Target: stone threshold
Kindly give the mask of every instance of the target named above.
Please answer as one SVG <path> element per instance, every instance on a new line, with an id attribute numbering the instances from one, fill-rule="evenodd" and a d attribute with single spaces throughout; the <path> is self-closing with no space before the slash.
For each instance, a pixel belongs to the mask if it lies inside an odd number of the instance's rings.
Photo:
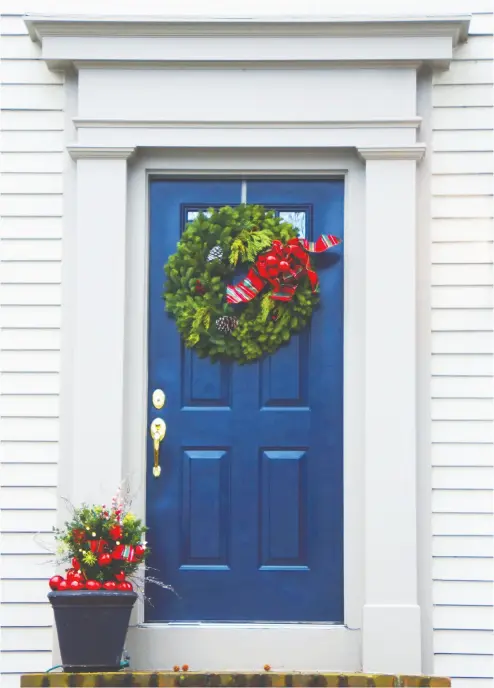
<path id="1" fill-rule="evenodd" d="M 192 672 L 142 672 L 123 671 L 116 673 L 80 673 L 76 674 L 62 673 L 26 674 L 21 677 L 21 688 L 173 688 L 177 687 L 190 688 L 210 688 L 216 686 L 222 688 L 264 687 L 295 688 L 323 687 L 332 688 L 360 688 L 364 687 L 383 688 L 450 688 L 451 683 L 450 679 L 438 677 L 351 673 L 319 673 L 297 672 L 289 673 L 265 672 L 261 673 L 225 672 L 214 673 Z"/>

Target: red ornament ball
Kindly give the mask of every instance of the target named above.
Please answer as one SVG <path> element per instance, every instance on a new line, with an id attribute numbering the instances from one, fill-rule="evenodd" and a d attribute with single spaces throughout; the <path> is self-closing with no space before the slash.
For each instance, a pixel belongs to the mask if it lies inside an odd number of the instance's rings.
<path id="1" fill-rule="evenodd" d="M 49 585 L 52 591 L 53 590 L 58 590 L 59 588 L 60 583 L 64 580 L 62 576 L 58 575 L 56 575 L 49 579 Z"/>
<path id="2" fill-rule="evenodd" d="M 69 589 L 69 584 L 67 581 L 67 580 L 62 579 L 59 584 L 58 586 L 58 590 L 61 591 L 65 591 Z"/>
<path id="3" fill-rule="evenodd" d="M 126 575 L 124 571 L 120 571 L 119 573 L 115 574 L 115 577 L 118 582 L 123 582 L 125 581 L 125 577 Z"/>
<path id="4" fill-rule="evenodd" d="M 71 580 L 72 581 L 70 582 L 77 581 L 83 584 L 84 582 L 84 577 L 81 571 L 76 571 L 72 574 Z"/>
<path id="5" fill-rule="evenodd" d="M 280 261 L 279 265 L 280 269 L 284 271 L 288 271 L 290 270 L 290 266 L 288 262 L 283 260 L 284 261 Z"/>
<path id="6" fill-rule="evenodd" d="M 113 591 L 117 589 L 117 583 L 114 581 L 106 581 L 103 585 L 104 589 Z"/>
<path id="7" fill-rule="evenodd" d="M 112 539 L 117 540 L 121 539 L 123 535 L 123 530 L 121 526 L 119 525 L 113 525 L 109 530 L 109 534 Z"/>
<path id="8" fill-rule="evenodd" d="M 73 591 L 76 591 L 84 589 L 84 585 L 81 581 L 77 580 L 72 580 L 69 585 L 69 589 Z"/>
<path id="9" fill-rule="evenodd" d="M 75 557 L 73 558 L 72 559 L 72 567 L 77 571 L 79 571 L 81 567 L 79 562 Z"/>
<path id="10" fill-rule="evenodd" d="M 101 589 L 101 583 L 98 581 L 90 579 L 92 580 L 86 580 L 86 589 L 92 591 L 96 591 Z"/>
<path id="11" fill-rule="evenodd" d="M 137 557 L 141 557 L 144 555 L 145 551 L 145 547 L 141 545 L 137 544 L 135 548 L 135 553 Z"/>
<path id="12" fill-rule="evenodd" d="M 271 268 L 276 266 L 278 262 L 276 257 L 272 255 L 268 255 L 266 259 L 266 265 Z"/>
<path id="13" fill-rule="evenodd" d="M 112 560 L 111 554 L 107 553 L 102 553 L 98 558 L 98 564 L 101 566 L 106 566 L 110 564 Z"/>
<path id="14" fill-rule="evenodd" d="M 77 573 L 73 568 L 66 570 L 66 579 L 69 584 L 74 578 L 74 575 Z"/>
<path id="15" fill-rule="evenodd" d="M 117 585 L 117 589 L 121 591 L 132 591 L 133 587 L 131 583 L 127 581 L 122 581 L 124 582 L 119 582 Z"/>

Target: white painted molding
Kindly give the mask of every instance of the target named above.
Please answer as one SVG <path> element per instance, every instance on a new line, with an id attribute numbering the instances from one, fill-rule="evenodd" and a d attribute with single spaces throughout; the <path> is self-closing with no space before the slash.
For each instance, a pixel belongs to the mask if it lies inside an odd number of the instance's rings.
<path id="1" fill-rule="evenodd" d="M 184 17 L 136 16 L 124 17 L 99 15 L 94 17 L 71 15 L 63 16 L 29 15 L 24 18 L 32 40 L 42 43 L 44 37 L 84 37 L 103 36 L 137 37 L 186 36 L 289 36 L 314 36 L 337 37 L 384 36 L 399 37 L 436 36 L 451 37 L 454 46 L 466 40 L 470 18 L 466 15 L 446 16 L 352 16 L 319 17 L 315 16 L 237 17 L 205 16 Z"/>
<path id="2" fill-rule="evenodd" d="M 88 146 L 74 144 L 66 147 L 73 160 L 86 159 L 129 159 L 135 151 L 135 147 L 110 147 Z"/>
<path id="3" fill-rule="evenodd" d="M 363 120 L 319 121 L 237 121 L 187 121 L 112 119 L 92 119 L 76 117 L 72 120 L 76 129 L 105 128 L 117 129 L 124 128 L 155 129 L 246 129 L 322 129 L 411 128 L 418 129 L 422 121 L 422 117 L 402 118 L 398 119 L 388 118 Z"/>
<path id="4" fill-rule="evenodd" d="M 369 65 L 419 66 L 422 62 L 444 69 L 452 61 L 454 46 L 466 40 L 470 20 L 468 16 L 366 17 L 304 17 L 248 18 L 220 17 L 165 17 L 46 16 L 28 15 L 24 17 L 31 39 L 42 46 L 42 58 L 53 69 L 82 68 L 88 64 L 93 68 L 126 68 L 130 65 L 181 66 L 206 64 L 211 67 L 246 64 L 260 66 L 300 66 Z"/>
<path id="5" fill-rule="evenodd" d="M 414 160 L 418 161 L 422 159 L 426 151 L 426 145 L 422 143 L 415 144 L 417 145 L 402 147 L 364 148 L 358 148 L 358 153 L 361 158 L 366 161 L 369 160 Z"/>

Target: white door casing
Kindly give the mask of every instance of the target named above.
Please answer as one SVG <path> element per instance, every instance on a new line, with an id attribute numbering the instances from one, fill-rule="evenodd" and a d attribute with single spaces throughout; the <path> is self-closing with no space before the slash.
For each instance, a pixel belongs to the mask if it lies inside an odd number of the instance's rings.
<path id="1" fill-rule="evenodd" d="M 455 44 L 465 38 L 469 22 L 464 18 L 270 20 L 29 17 L 25 20 L 49 67 L 67 70 L 67 92 L 77 89 L 77 105 L 72 114 L 77 139 L 69 141 L 66 186 L 69 191 L 63 230 L 71 241 L 64 241 L 62 417 L 60 492 L 73 502 L 105 500 L 122 477 L 129 477 L 138 496 L 135 507 L 144 515 L 147 356 L 147 186 L 149 175 L 345 176 L 345 368 L 344 372 L 345 626 L 314 624 L 141 624 L 141 607 L 129 639 L 134 668 L 155 669 L 182 662 L 203 670 L 258 670 L 267 662 L 279 670 L 319 670 L 421 673 L 421 619 L 417 584 L 416 319 L 415 241 L 416 233 L 416 167 L 426 149 L 417 139 L 416 72 L 423 63 L 447 68 Z M 221 107 L 211 94 L 229 93 Z"/>

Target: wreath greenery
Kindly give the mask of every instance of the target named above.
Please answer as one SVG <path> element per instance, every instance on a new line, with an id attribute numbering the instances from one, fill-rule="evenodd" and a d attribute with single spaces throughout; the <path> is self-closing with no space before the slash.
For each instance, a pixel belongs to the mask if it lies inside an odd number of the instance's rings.
<path id="1" fill-rule="evenodd" d="M 253 361 L 274 352 L 308 324 L 318 299 L 317 294 L 313 294 L 307 275 L 301 275 L 294 297 L 287 301 L 272 300 L 268 284 L 257 297 L 245 304 L 228 305 L 225 297 L 226 285 L 239 280 L 238 268 L 254 263 L 258 255 L 270 248 L 274 239 L 285 243 L 298 236 L 294 227 L 261 206 L 244 204 L 234 208 L 229 206 L 200 213 L 186 228 L 177 246 L 177 252 L 170 257 L 165 267 L 167 278 L 164 296 L 167 310 L 175 319 L 186 346 L 194 349 L 200 357 L 209 357 L 214 361 L 224 358 L 243 363 Z M 225 323 L 232 326 L 231 331 L 224 331 Z"/>

